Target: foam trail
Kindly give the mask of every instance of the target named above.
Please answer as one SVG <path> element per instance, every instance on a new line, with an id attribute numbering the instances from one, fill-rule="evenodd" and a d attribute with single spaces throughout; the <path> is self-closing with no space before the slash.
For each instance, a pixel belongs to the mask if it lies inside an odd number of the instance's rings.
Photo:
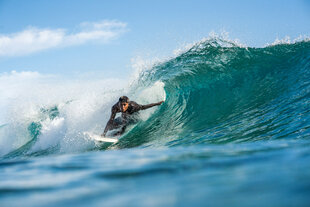
<path id="1" fill-rule="evenodd" d="M 48 151 L 52 149 L 63 153 L 81 151 L 94 148 L 94 142 L 86 139 L 82 132 L 86 131 L 90 131 L 97 134 L 102 133 L 110 113 L 111 107 L 117 100 L 119 96 L 126 94 L 133 100 L 143 104 L 162 100 L 165 95 L 163 91 L 163 83 L 157 83 L 149 88 L 140 88 L 136 86 L 128 87 L 128 81 L 113 79 L 74 79 L 68 80 L 58 76 L 52 75 L 45 75 L 34 72 L 23 72 L 19 73 L 14 71 L 10 73 L 5 73 L 0 75 L 1 85 L 1 93 L 4 101 L 1 105 L 1 109 L 7 113 L 1 117 L 3 127 L 0 128 L 0 155 L 4 155 L 13 150 L 19 150 L 29 155 L 35 153 Z M 151 110 L 141 118 L 146 119 L 155 110 Z M 20 150 L 25 144 L 27 144 L 27 149 Z M 152 92 L 152 96 L 148 95 Z"/>
<path id="2" fill-rule="evenodd" d="M 1 129 L 0 146 L 0 154 L 4 154 L 21 146 L 32 138 L 28 128 L 33 123 L 39 123 L 42 135 L 39 140 L 34 146 L 33 150 L 38 149 L 45 148 L 42 140 L 46 139 L 51 140 L 58 140 L 69 132 L 76 133 L 76 131 L 85 129 L 97 123 L 103 123 L 106 116 L 106 110 L 110 104 L 123 89 L 122 81 L 116 79 L 96 80 L 66 80 L 60 77 L 48 75 L 43 75 L 36 72 L 23 72 L 19 73 L 14 71 L 10 73 L 5 73 L 0 75 L 1 95 L 4 100 L 1 105 L 1 110 L 7 112 L 1 116 L 2 124 L 8 124 Z M 49 110 L 53 108 L 57 111 L 57 119 L 53 120 L 49 117 L 51 112 Z M 94 116 L 94 114 L 101 114 L 101 116 Z M 59 130 L 64 131 L 59 134 Z"/>

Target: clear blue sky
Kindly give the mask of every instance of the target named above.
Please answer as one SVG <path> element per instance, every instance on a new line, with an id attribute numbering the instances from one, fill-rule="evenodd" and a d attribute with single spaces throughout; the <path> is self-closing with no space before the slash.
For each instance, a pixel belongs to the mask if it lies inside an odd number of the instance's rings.
<path id="1" fill-rule="evenodd" d="M 176 49 L 187 43 L 192 43 L 208 36 L 211 31 L 219 33 L 224 30 L 229 33 L 231 39 L 238 39 L 243 43 L 249 46 L 263 46 L 267 43 L 272 43 L 277 38 L 281 39 L 288 35 L 292 40 L 300 35 L 310 36 L 310 0 L 221 0 L 214 1 L 200 0 L 138 0 L 124 1 L 116 0 L 112 1 L 94 0 L 42 0 L 38 1 L 0 0 L 0 73 L 13 71 L 36 71 L 41 73 L 70 75 L 90 72 L 102 74 L 106 77 L 127 76 L 131 69 L 131 59 L 139 56 L 143 58 L 168 57 Z"/>

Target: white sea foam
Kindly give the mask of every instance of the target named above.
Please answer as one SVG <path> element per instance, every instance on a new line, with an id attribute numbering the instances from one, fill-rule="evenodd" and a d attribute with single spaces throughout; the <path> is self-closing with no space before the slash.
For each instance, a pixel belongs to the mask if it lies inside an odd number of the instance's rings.
<path id="1" fill-rule="evenodd" d="M 44 121 L 43 122 L 42 124 L 41 135 L 38 140 L 34 145 L 31 150 L 33 152 L 44 150 L 48 149 L 48 148 L 56 146 L 64 135 L 65 133 L 65 121 L 64 117 L 60 117 L 62 118 L 56 118 L 52 120 L 48 119 Z"/>
<path id="2" fill-rule="evenodd" d="M 221 46 L 229 47 L 233 46 L 244 47 L 242 48 L 246 48 L 248 47 L 244 44 L 238 39 L 232 39 L 229 37 L 229 33 L 225 31 L 223 31 L 220 33 L 216 33 L 215 31 L 211 31 L 208 36 L 209 37 L 202 38 L 201 40 L 192 42 L 193 43 L 185 43 L 183 44 L 178 48 L 173 51 L 174 58 L 186 52 L 195 46 L 203 45 L 201 44 L 208 41 L 212 41 L 216 40 L 218 42 L 216 43 L 221 43 Z"/>
<path id="3" fill-rule="evenodd" d="M 299 37 L 293 39 L 289 36 L 285 36 L 284 38 L 280 39 L 281 38 L 276 38 L 273 43 L 269 44 L 271 43 L 264 44 L 266 45 L 263 47 L 273 46 L 281 44 L 292 44 L 303 41 L 310 41 L 310 37 L 305 35 L 302 35 L 298 36 Z"/>
<path id="4" fill-rule="evenodd" d="M 0 107 L 5 113 L 0 114 L 0 126 L 6 124 L 0 128 L 0 155 L 3 155 L 22 146 L 31 139 L 30 133 L 28 127 L 33 122 L 41 124 L 40 134 L 36 142 L 28 153 L 49 149 L 58 145 L 61 152 L 71 152 L 84 150 L 93 146 L 93 142 L 86 140 L 82 132 L 89 131 L 96 133 L 102 133 L 111 112 L 111 106 L 117 101 L 119 96 L 126 95 L 137 102 L 143 104 L 159 101 L 163 99 L 165 95 L 162 83 L 157 83 L 153 86 L 146 88 L 140 88 L 136 86 L 134 91 L 128 86 L 130 82 L 126 80 L 114 79 L 93 78 L 83 79 L 69 79 L 54 75 L 45 75 L 34 72 L 13 72 L 0 74 L 0 90 L 1 98 Z M 50 117 L 46 111 L 54 107 L 57 107 L 59 114 L 56 118 Z M 140 117 L 146 120 L 155 109 L 148 111 Z"/>

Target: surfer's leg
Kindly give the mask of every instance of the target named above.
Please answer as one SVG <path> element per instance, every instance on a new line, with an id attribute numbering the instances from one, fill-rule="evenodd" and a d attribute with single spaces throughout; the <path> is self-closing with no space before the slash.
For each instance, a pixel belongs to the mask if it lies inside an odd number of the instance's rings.
<path id="1" fill-rule="evenodd" d="M 122 123 L 122 121 L 121 117 L 116 118 L 114 121 L 113 119 L 113 123 L 110 125 L 108 130 L 111 130 L 116 129 L 120 127 L 121 127 Z"/>
<path id="2" fill-rule="evenodd" d="M 126 126 L 123 126 L 120 131 L 115 134 L 115 136 L 122 135 L 124 132 L 126 128 Z"/>
<path id="3" fill-rule="evenodd" d="M 116 128 L 120 127 L 123 123 L 123 121 L 121 117 L 119 117 L 114 120 L 114 125 Z"/>
<path id="4" fill-rule="evenodd" d="M 120 134 L 123 134 L 127 126 L 125 126 L 127 125 L 123 126 L 120 132 Z"/>

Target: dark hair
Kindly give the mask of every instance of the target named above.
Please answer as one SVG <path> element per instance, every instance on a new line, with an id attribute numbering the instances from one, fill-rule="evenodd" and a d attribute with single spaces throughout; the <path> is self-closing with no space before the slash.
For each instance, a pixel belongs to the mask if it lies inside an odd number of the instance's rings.
<path id="1" fill-rule="evenodd" d="M 119 102 L 124 103 L 128 103 L 129 102 L 129 98 L 126 96 L 122 96 L 119 98 Z"/>

